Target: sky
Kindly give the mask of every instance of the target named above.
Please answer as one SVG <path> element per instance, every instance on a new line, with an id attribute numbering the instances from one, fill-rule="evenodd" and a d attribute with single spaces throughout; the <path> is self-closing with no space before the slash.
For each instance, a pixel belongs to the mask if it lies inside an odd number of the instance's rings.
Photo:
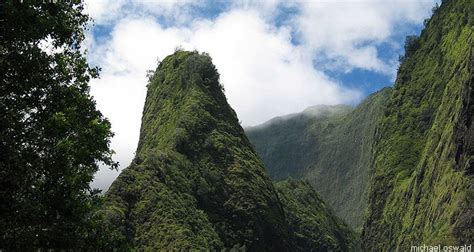
<path id="1" fill-rule="evenodd" d="M 403 54 L 403 46 L 406 35 L 420 34 L 425 19 L 430 17 L 432 8 L 440 0 L 285 0 L 250 1 L 243 0 L 85 0 L 85 11 L 95 20 L 86 33 L 85 47 L 90 65 L 101 67 L 101 77 L 91 81 L 91 94 L 97 102 L 97 107 L 112 124 L 113 138 L 110 146 L 116 153 L 113 158 L 120 163 L 119 171 L 114 171 L 102 166 L 91 186 L 106 190 L 122 169 L 130 164 L 137 146 L 147 83 L 146 72 L 156 68 L 158 62 L 179 48 L 209 53 L 220 74 L 220 80 L 225 89 L 225 95 L 244 126 L 258 125 L 274 117 L 301 111 L 307 107 L 319 104 L 333 105 L 338 104 L 356 105 L 368 95 L 384 87 L 393 85 L 396 75 L 399 55 Z"/>

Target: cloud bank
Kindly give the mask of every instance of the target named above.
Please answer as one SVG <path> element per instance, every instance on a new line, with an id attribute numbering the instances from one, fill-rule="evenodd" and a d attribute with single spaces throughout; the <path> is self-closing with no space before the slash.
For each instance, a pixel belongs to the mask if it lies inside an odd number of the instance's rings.
<path id="1" fill-rule="evenodd" d="M 402 25 L 421 23 L 429 14 L 434 1 L 378 1 L 374 0 L 316 1 L 236 1 L 228 4 L 222 3 L 217 10 L 204 1 L 149 1 L 145 0 L 127 1 L 91 1 L 87 1 L 86 11 L 94 18 L 96 26 L 88 35 L 86 46 L 88 50 L 90 63 L 102 67 L 101 78 L 91 81 L 91 92 L 97 102 L 97 106 L 111 122 L 115 136 L 111 142 L 122 170 L 130 163 L 137 145 L 141 117 L 146 91 L 146 71 L 156 68 L 157 61 L 172 53 L 177 46 L 190 50 L 208 51 L 221 76 L 221 81 L 230 104 L 236 111 L 244 126 L 256 125 L 273 117 L 298 111 L 316 104 L 327 104 L 354 103 L 362 99 L 361 90 L 346 87 L 336 79 L 327 74 L 325 70 L 349 72 L 355 69 L 362 69 L 388 75 L 395 75 L 396 64 L 394 58 L 380 57 L 379 45 L 384 44 L 400 48 L 400 41 L 394 41 L 393 35 Z M 105 190 L 118 174 L 104 167 L 97 175 L 93 185 Z"/>

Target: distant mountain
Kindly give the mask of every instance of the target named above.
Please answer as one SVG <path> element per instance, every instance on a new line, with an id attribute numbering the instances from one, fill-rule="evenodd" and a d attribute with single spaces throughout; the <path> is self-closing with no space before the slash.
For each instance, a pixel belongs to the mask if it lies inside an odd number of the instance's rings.
<path id="1" fill-rule="evenodd" d="M 256 126 L 246 127 L 245 130 L 247 132 L 264 128 L 293 119 L 299 118 L 305 120 L 303 119 L 308 119 L 316 117 L 328 117 L 334 115 L 349 113 L 352 109 L 352 107 L 347 105 L 336 105 L 332 106 L 322 105 L 316 105 L 307 108 L 303 111 L 299 113 L 294 113 L 282 116 L 275 117 L 264 123 Z"/>
<path id="2" fill-rule="evenodd" d="M 318 195 L 309 183 L 290 179 L 274 183 L 276 188 L 284 209 L 286 217 L 290 226 L 291 233 L 294 234 L 295 251 L 356 251 L 359 247 L 357 235 L 338 217 L 336 217 L 330 209 Z"/>
<path id="3" fill-rule="evenodd" d="M 345 247 L 352 236 L 313 243 L 313 236 L 295 238 L 285 214 L 293 211 L 284 209 L 279 197 L 260 160 L 243 131 L 234 112 L 227 102 L 219 82 L 219 76 L 209 56 L 195 52 L 178 51 L 163 60 L 150 79 L 142 120 L 141 132 L 135 159 L 113 183 L 107 193 L 104 211 L 121 248 L 126 249 L 165 250 L 188 250 L 193 249 L 214 250 L 231 249 L 255 251 L 298 251 L 299 243 L 311 238 L 306 244 L 319 244 L 325 247 Z M 346 227 L 331 225 L 330 232 L 346 233 Z M 306 224 L 315 230 L 325 228 L 313 226 L 326 224 L 311 222 Z M 325 216 L 327 211 L 319 212 L 314 208 L 313 213 Z M 291 222 L 291 228 L 299 225 Z M 292 196 L 286 194 L 285 199 Z"/>
<path id="4" fill-rule="evenodd" d="M 374 139 L 375 127 L 390 94 L 390 88 L 386 88 L 370 96 L 355 108 L 346 105 L 328 106 L 321 105 L 309 108 L 300 113 L 271 120 L 263 125 L 246 129 L 246 133 L 265 165 L 271 178 L 277 180 L 282 180 L 290 177 L 300 179 L 307 179 L 321 195 L 324 200 L 334 209 L 336 214 L 341 217 L 353 227 L 358 229 L 362 228 L 364 211 L 366 207 L 366 196 L 370 165 L 372 156 L 371 149 Z"/>
<path id="5" fill-rule="evenodd" d="M 427 23 L 420 37 L 410 37 L 405 45 L 406 53 L 398 72 L 396 82 L 380 125 L 377 130 L 374 152 L 374 172 L 371 179 L 368 218 L 364 225 L 363 242 L 366 250 L 381 251 L 410 250 L 412 245 L 432 244 L 437 245 L 468 245 L 474 243 L 474 131 L 472 122 L 474 113 L 474 6 L 473 0 L 445 0 Z"/>

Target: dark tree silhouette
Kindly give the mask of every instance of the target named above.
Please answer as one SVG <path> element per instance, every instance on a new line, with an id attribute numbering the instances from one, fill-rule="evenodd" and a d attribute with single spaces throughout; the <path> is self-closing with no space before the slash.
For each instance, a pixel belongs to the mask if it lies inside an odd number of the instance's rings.
<path id="1" fill-rule="evenodd" d="M 89 17 L 83 13 L 83 4 L 79 1 L 6 1 L 1 4 L 0 73 L 0 248 L 10 250 L 30 250 L 34 248 L 77 248 L 98 246 L 101 225 L 99 216 L 94 213 L 101 201 L 98 190 L 91 189 L 89 185 L 101 162 L 113 168 L 118 165 L 111 160 L 112 151 L 109 146 L 112 135 L 109 123 L 96 108 L 95 103 L 89 93 L 89 80 L 98 76 L 98 69 L 90 67 L 80 46 L 84 38 L 84 31 L 89 21 Z"/>

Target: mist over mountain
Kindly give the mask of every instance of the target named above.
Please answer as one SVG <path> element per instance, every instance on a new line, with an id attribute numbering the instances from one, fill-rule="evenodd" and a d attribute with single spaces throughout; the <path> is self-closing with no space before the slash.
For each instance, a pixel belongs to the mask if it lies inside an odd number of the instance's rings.
<path id="1" fill-rule="evenodd" d="M 360 229 L 363 223 L 363 216 L 366 205 L 366 195 L 371 159 L 371 147 L 374 141 L 375 128 L 390 94 L 390 88 L 386 88 L 370 96 L 355 108 L 346 105 L 328 106 L 320 105 L 311 107 L 300 113 L 273 119 L 263 125 L 246 129 L 246 133 L 266 167 L 270 177 L 275 180 L 282 180 L 287 178 L 306 179 L 321 195 L 324 200 L 335 210 L 336 214 L 349 223 L 353 228 Z"/>
<path id="2" fill-rule="evenodd" d="M 307 108 L 299 113 L 294 113 L 286 115 L 273 118 L 261 124 L 253 126 L 245 127 L 244 130 L 248 132 L 264 128 L 280 123 L 297 118 L 301 118 L 303 120 L 316 117 L 326 117 L 331 116 L 337 114 L 344 114 L 350 112 L 352 109 L 352 107 L 348 105 L 344 105 L 335 105 L 331 106 L 325 105 L 315 105 Z"/>

